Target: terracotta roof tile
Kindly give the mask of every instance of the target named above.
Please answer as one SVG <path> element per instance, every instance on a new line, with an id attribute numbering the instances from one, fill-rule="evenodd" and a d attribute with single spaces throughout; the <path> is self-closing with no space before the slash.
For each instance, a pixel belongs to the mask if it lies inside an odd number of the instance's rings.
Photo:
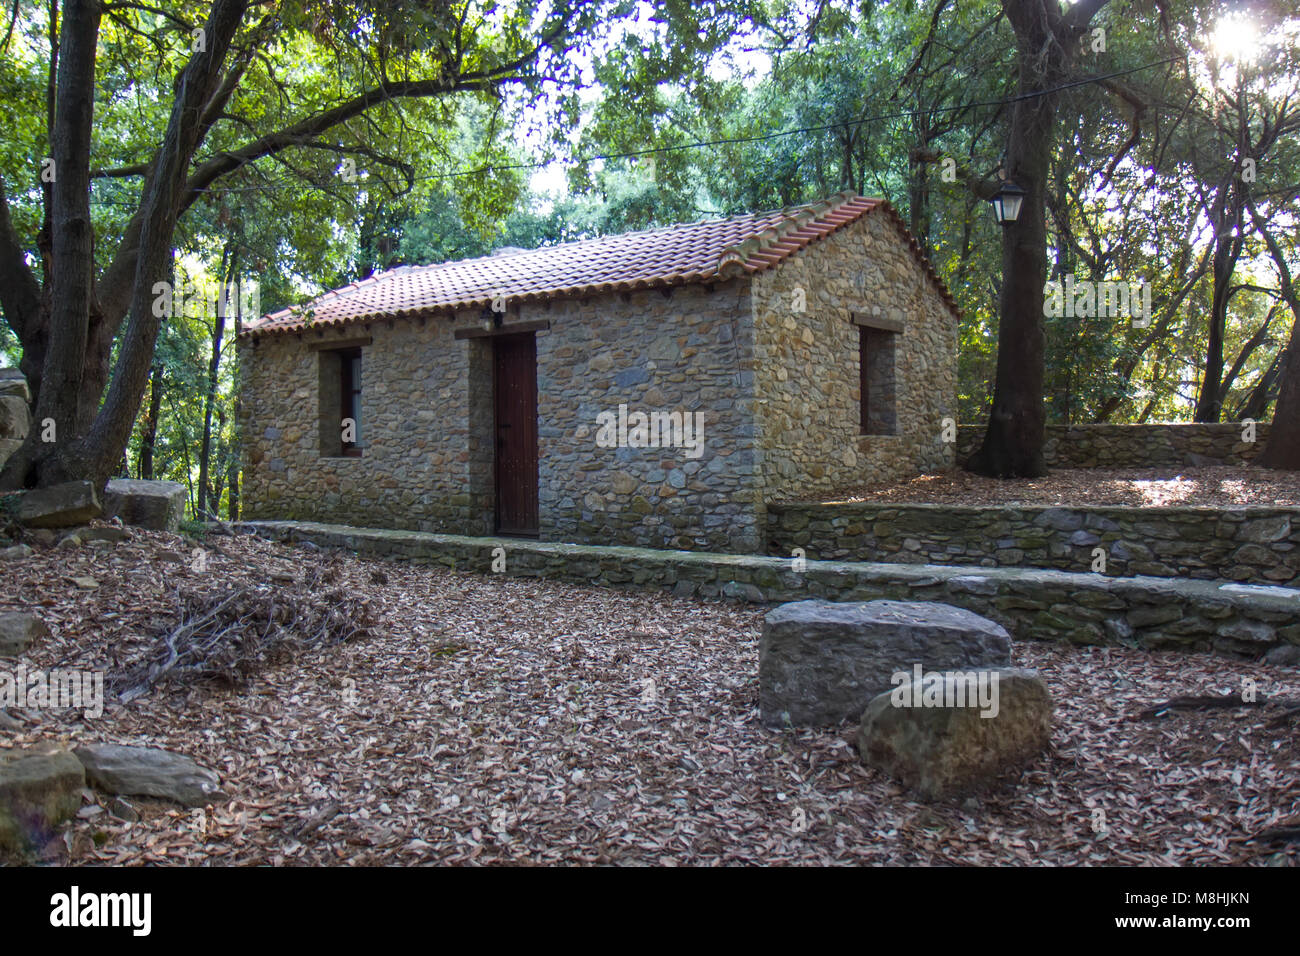
<path id="1" fill-rule="evenodd" d="M 626 233 L 529 250 L 512 249 L 485 257 L 423 266 L 402 266 L 321 295 L 305 306 L 282 310 L 249 325 L 243 333 L 251 336 L 347 324 L 352 322 L 487 307 L 498 295 L 513 303 L 597 293 L 661 287 L 729 278 L 770 268 L 799 250 L 867 214 L 881 209 L 896 224 L 954 314 L 956 304 L 888 201 L 842 193 L 823 201 L 783 210 Z"/>

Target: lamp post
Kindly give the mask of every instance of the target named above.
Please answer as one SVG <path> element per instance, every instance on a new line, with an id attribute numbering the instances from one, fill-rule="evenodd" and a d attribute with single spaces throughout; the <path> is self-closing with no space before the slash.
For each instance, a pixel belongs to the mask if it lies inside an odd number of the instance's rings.
<path id="1" fill-rule="evenodd" d="M 1026 191 L 1014 183 L 1005 179 L 990 200 L 995 218 L 999 225 L 1005 225 L 1015 222 L 1018 218 Z"/>

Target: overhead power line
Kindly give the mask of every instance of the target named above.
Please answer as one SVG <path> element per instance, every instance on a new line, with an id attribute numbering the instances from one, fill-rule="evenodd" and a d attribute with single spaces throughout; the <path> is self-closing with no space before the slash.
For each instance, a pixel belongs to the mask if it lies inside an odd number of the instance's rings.
<path id="1" fill-rule="evenodd" d="M 619 159 L 632 159 L 693 149 L 764 142 L 791 136 L 853 128 L 889 120 L 908 118 L 919 115 L 1008 106 L 1023 101 L 1134 74 L 1178 60 L 1179 56 L 1171 56 L 1146 64 L 1105 74 L 1085 77 L 1047 89 L 994 100 L 976 101 L 958 105 L 900 110 L 857 119 L 788 129 L 750 136 L 723 138 L 625 151 L 588 154 L 567 158 L 503 164 L 493 164 L 450 172 L 410 177 L 412 181 L 437 181 L 500 172 L 545 168 L 556 163 L 578 164 Z M 303 182 L 207 188 L 202 192 L 221 194 L 295 188 L 303 188 Z M 383 184 L 384 180 L 366 180 L 367 184 Z M 116 205 L 113 200 L 102 199 L 93 201 Z"/>

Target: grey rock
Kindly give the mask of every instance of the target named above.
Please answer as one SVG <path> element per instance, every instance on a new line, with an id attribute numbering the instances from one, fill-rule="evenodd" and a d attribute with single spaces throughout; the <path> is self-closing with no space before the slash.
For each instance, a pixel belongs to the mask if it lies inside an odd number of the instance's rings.
<path id="1" fill-rule="evenodd" d="M 27 436 L 30 424 L 30 412 L 28 404 L 22 397 L 15 395 L 0 395 L 0 438 L 22 440 Z"/>
<path id="2" fill-rule="evenodd" d="M 0 613 L 0 657 L 16 657 L 24 652 L 37 640 L 50 634 L 48 626 L 34 614 L 25 612 Z"/>
<path id="3" fill-rule="evenodd" d="M 1096 545 L 1100 543 L 1100 538 L 1094 534 L 1083 530 L 1079 530 L 1071 534 L 1067 541 L 1069 545 L 1087 547 Z"/>
<path id="4" fill-rule="evenodd" d="M 54 827 L 72 818 L 80 808 L 85 780 L 81 763 L 68 751 L 57 750 L 49 753 L 32 753 L 24 751 L 0 751 L 0 849 L 21 854 L 37 849 L 51 834 Z"/>
<path id="5" fill-rule="evenodd" d="M 20 396 L 24 402 L 30 402 L 30 392 L 25 377 L 19 369 L 13 368 L 1 368 L 0 373 L 0 396 Z"/>
<path id="6" fill-rule="evenodd" d="M 915 706 L 929 685 L 927 679 L 913 680 L 873 699 L 864 711 L 858 734 L 859 756 L 866 765 L 882 770 L 930 800 L 962 795 L 989 787 L 1010 771 L 1020 769 L 1046 748 L 1051 736 L 1052 701 L 1046 685 L 1036 671 L 1008 668 L 987 670 L 988 710 L 981 709 L 969 683 L 964 688 L 966 700 L 947 699 L 942 706 Z M 948 681 L 949 688 L 962 686 Z"/>
<path id="7" fill-rule="evenodd" d="M 1274 647 L 1265 654 L 1264 662 L 1271 665 L 1294 666 L 1300 665 L 1300 646 L 1286 644 Z"/>
<path id="8" fill-rule="evenodd" d="M 1266 544 L 1283 540 L 1290 535 L 1292 526 L 1289 518 L 1285 516 L 1270 517 L 1247 521 L 1240 525 L 1237 536 L 1242 541 L 1257 544 Z"/>
<path id="9" fill-rule="evenodd" d="M 29 546 L 25 544 L 20 544 L 0 549 L 0 561 L 12 561 L 25 559 L 33 553 L 33 549 Z"/>
<path id="10" fill-rule="evenodd" d="M 109 481 L 105 494 L 105 517 L 119 516 L 123 523 L 161 531 L 176 532 L 184 515 L 186 499 L 185 486 L 177 482 L 163 481 L 145 481 L 129 479 L 114 479 Z"/>
<path id="11" fill-rule="evenodd" d="M 760 603 L 764 602 L 764 596 L 759 588 L 751 584 L 732 581 L 722 587 L 722 594 L 729 598 L 754 603 Z"/>
<path id="12" fill-rule="evenodd" d="M 202 767 L 186 756 L 161 749 L 111 744 L 89 744 L 75 748 L 73 752 L 85 768 L 87 781 L 95 788 L 111 794 L 157 797 L 175 801 L 189 807 L 203 806 L 224 798 L 216 772 Z"/>
<path id="13" fill-rule="evenodd" d="M 28 491 L 23 495 L 19 506 L 18 519 L 20 523 L 34 527 L 69 527 L 82 524 L 101 515 L 103 511 L 97 491 L 91 482 L 82 480 L 64 483 Z"/>
<path id="14" fill-rule="evenodd" d="M 84 543 L 101 542 L 116 544 L 130 539 L 131 535 L 128 529 L 111 526 L 85 528 L 78 531 L 77 535 Z"/>
<path id="15" fill-rule="evenodd" d="M 967 610 L 936 602 L 902 602 L 885 600 L 857 603 L 810 600 L 781 605 L 766 615 L 760 642 L 760 706 L 764 723 L 776 727 L 788 722 L 797 726 L 824 726 L 857 719 L 872 698 L 892 687 L 891 676 L 919 664 L 928 671 L 1009 665 L 1011 638 L 1002 626 Z"/>
<path id="16" fill-rule="evenodd" d="M 1083 524 L 1083 517 L 1080 513 L 1060 508 L 1048 508 L 1034 518 L 1033 524 L 1040 527 L 1046 527 L 1061 531 L 1074 531 L 1080 529 Z"/>

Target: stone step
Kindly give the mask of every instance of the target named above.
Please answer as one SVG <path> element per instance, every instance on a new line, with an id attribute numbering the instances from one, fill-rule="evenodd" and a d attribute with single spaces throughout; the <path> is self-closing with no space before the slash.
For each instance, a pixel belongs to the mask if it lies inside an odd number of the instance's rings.
<path id="1" fill-rule="evenodd" d="M 1087 573 L 1019 568 L 989 568 L 806 560 L 800 566 L 790 559 L 766 556 L 660 550 L 364 528 L 307 522 L 255 521 L 237 526 L 286 543 L 309 541 L 323 548 L 340 548 L 366 555 L 446 566 L 461 571 L 488 573 L 503 559 L 505 574 L 608 586 L 671 589 L 678 597 L 729 598 L 762 603 L 821 598 L 834 601 L 935 600 L 962 607 L 998 621 L 1017 639 L 1039 639 L 1220 653 L 1253 658 L 1278 648 L 1300 645 L 1300 590 L 1285 587 L 1141 576 L 1119 578 Z"/>

